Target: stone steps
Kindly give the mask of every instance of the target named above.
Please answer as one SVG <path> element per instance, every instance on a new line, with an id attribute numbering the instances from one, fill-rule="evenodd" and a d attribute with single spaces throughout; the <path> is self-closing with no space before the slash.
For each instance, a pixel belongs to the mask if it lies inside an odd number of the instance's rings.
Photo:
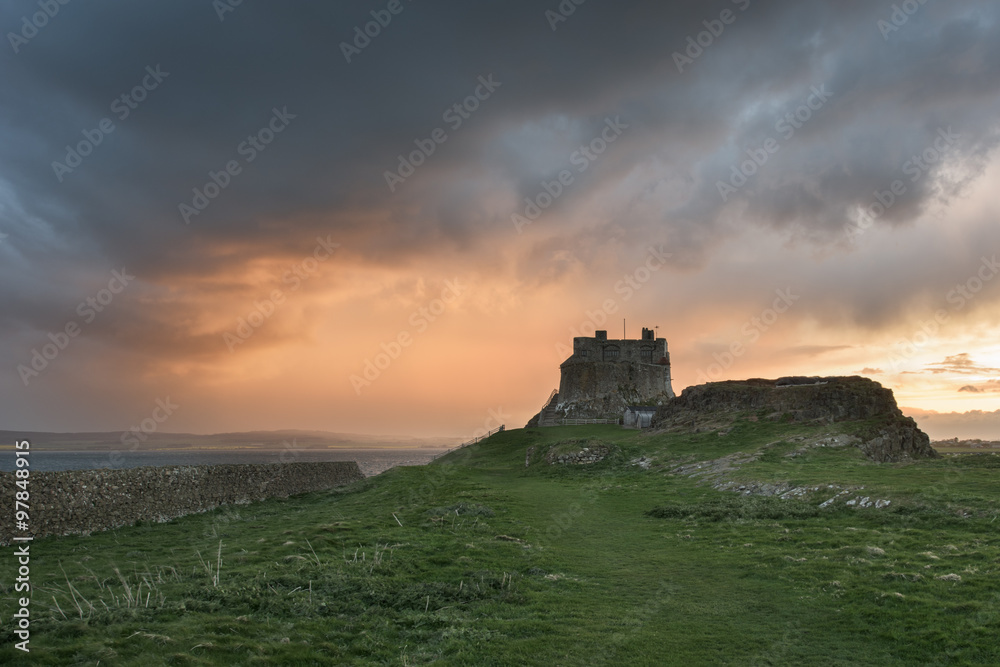
<path id="1" fill-rule="evenodd" d="M 562 416 L 556 408 L 558 401 L 558 393 L 554 393 L 546 406 L 541 410 L 539 420 L 539 426 L 550 426 L 559 425 Z"/>

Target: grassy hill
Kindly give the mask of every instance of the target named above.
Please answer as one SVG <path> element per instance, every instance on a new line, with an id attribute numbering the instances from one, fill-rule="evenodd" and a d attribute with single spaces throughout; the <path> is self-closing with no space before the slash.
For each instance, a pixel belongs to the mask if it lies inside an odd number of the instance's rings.
<path id="1" fill-rule="evenodd" d="M 602 425 L 509 430 L 422 467 L 397 468 L 344 489 L 245 506 L 97 535 L 40 540 L 32 544 L 32 664 L 144 665 L 282 664 L 503 665 L 825 665 L 1000 664 L 1000 543 L 997 539 L 1000 457 L 986 453 L 879 465 L 839 441 L 870 426 L 856 421 L 817 426 L 743 416 L 720 431 L 653 433 Z M 4 622 L 0 661 L 15 664 L 14 636 Z M 1 611 L 8 620 L 13 610 L 12 576 L 3 576 Z M 584 449 L 607 455 L 588 465 L 557 462 Z M 8 552 L 1 567 L 12 573 L 15 559 Z"/>

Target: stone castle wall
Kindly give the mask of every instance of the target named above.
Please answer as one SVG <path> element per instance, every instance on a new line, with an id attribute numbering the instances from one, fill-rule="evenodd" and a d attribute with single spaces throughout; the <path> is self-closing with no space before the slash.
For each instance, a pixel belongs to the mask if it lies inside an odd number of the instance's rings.
<path id="1" fill-rule="evenodd" d="M 600 331 L 596 337 L 573 337 L 573 355 L 563 363 L 606 361 L 613 361 L 643 363 L 658 363 L 666 357 L 669 366 L 669 358 L 666 339 L 662 338 L 654 338 L 650 335 L 640 340 L 627 339 L 623 340 L 607 340 L 605 331 Z"/>
<path id="2" fill-rule="evenodd" d="M 674 397 L 666 338 L 655 338 L 655 330 L 643 328 L 640 339 L 607 339 L 607 330 L 596 331 L 594 337 L 573 337 L 573 352 L 560 366 L 560 384 L 557 396 L 529 421 L 528 425 L 550 426 L 560 423 L 562 419 L 620 419 L 629 405 L 658 405 Z"/>
<path id="3" fill-rule="evenodd" d="M 29 479 L 29 531 L 34 537 L 87 533 L 131 525 L 140 520 L 162 522 L 188 514 L 204 512 L 223 505 L 238 504 L 323 490 L 365 479 L 356 462 L 298 463 L 246 464 L 80 470 L 52 472 L 31 472 Z M 15 473 L 0 471 L 0 545 L 10 545 L 12 536 L 25 534 L 14 530 Z"/>
<path id="4" fill-rule="evenodd" d="M 596 361 L 592 362 L 579 362 L 562 364 L 558 403 L 565 417 L 578 418 L 620 418 L 628 405 L 658 403 L 673 397 L 669 366 L 631 362 Z"/>

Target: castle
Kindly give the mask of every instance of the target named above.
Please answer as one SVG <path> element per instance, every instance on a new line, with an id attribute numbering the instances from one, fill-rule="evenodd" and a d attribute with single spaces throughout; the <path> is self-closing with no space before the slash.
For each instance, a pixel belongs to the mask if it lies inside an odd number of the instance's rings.
<path id="1" fill-rule="evenodd" d="M 656 338 L 654 330 L 643 328 L 640 339 L 608 340 L 607 331 L 596 331 L 594 337 L 574 337 L 573 352 L 560 366 L 560 385 L 541 412 L 529 421 L 529 425 L 548 425 L 558 423 L 563 419 L 619 419 L 629 405 L 658 405 L 675 396 L 671 384 L 669 353 L 666 338 Z"/>

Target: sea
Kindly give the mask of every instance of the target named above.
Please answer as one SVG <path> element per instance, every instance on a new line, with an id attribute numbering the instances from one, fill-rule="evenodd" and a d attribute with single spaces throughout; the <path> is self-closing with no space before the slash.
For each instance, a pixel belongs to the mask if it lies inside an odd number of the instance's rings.
<path id="1" fill-rule="evenodd" d="M 403 465 L 424 465 L 445 450 L 431 449 L 392 449 L 264 450 L 228 449 L 206 450 L 168 450 L 123 452 L 95 451 L 48 451 L 32 448 L 30 455 L 30 470 L 40 472 L 108 468 L 130 468 L 146 466 L 171 466 L 344 461 L 356 461 L 365 477 L 377 475 L 393 467 Z M 0 471 L 16 470 L 15 452 L 11 450 L 0 451 Z"/>

